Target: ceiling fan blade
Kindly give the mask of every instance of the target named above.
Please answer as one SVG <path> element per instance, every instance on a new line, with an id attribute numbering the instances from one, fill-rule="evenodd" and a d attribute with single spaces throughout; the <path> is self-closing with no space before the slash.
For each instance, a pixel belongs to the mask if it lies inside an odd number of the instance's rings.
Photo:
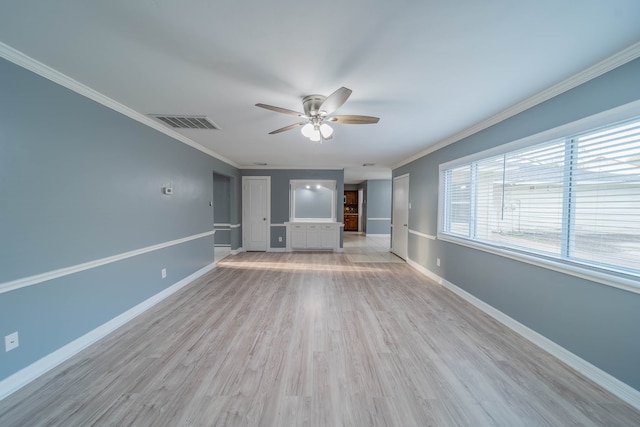
<path id="1" fill-rule="evenodd" d="M 302 123 L 298 123 L 283 127 L 283 128 L 278 129 L 271 132 L 268 133 L 270 134 L 275 134 L 287 131 L 304 125 L 308 123 L 304 122 L 300 122 Z"/>
<path id="2" fill-rule="evenodd" d="M 334 116 L 326 119 L 326 120 L 334 123 L 345 124 L 371 124 L 378 123 L 379 119 L 378 117 L 367 116 L 353 115 L 343 115 L 339 116 Z"/>
<path id="3" fill-rule="evenodd" d="M 305 114 L 291 110 L 286 109 L 279 107 L 269 105 L 260 103 L 256 104 L 255 105 L 255 106 L 263 108 L 281 113 L 298 116 L 298 117 L 302 117 L 306 118 Z"/>
<path id="4" fill-rule="evenodd" d="M 324 111 L 327 115 L 332 113 L 345 103 L 353 91 L 345 87 L 341 87 L 327 97 L 321 105 L 318 111 Z"/>

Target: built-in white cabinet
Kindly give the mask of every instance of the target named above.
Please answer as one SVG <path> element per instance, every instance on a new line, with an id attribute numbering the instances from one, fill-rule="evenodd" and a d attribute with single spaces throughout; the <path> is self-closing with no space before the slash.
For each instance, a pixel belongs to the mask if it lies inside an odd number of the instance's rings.
<path id="1" fill-rule="evenodd" d="M 290 222 L 285 224 L 287 228 L 287 251 L 304 250 L 327 250 L 338 251 L 340 224 L 333 222 L 329 223 L 325 222 Z"/>
<path id="2" fill-rule="evenodd" d="M 290 236 L 290 244 L 291 245 L 287 244 L 287 248 L 291 247 L 296 248 L 306 248 L 306 224 L 291 224 L 287 231 L 287 236 L 291 235 Z"/>
<path id="3" fill-rule="evenodd" d="M 327 225 L 326 223 L 321 226 L 321 236 L 320 236 L 322 248 L 333 248 L 337 249 L 339 245 L 339 228 L 338 224 Z"/>

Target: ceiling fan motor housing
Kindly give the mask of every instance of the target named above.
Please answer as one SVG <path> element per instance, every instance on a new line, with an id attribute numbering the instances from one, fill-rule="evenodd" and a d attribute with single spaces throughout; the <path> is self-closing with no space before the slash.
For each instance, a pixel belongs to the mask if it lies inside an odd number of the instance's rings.
<path id="1" fill-rule="evenodd" d="M 327 96 L 319 95 L 308 95 L 303 98 L 303 105 L 304 111 L 306 116 L 311 117 L 318 115 L 320 112 L 320 108 Z"/>

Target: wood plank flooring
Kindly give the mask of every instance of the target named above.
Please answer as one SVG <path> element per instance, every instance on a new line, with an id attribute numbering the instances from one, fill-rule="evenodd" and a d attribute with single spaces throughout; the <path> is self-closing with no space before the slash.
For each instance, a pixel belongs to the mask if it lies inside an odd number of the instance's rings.
<path id="1" fill-rule="evenodd" d="M 34 382 L 0 402 L 0 426 L 448 426 L 640 426 L 640 413 L 451 293 L 391 257 L 387 262 L 351 262 L 348 257 L 365 248 L 345 241 L 345 254 L 313 253 L 244 253 L 223 259 L 213 271 Z"/>

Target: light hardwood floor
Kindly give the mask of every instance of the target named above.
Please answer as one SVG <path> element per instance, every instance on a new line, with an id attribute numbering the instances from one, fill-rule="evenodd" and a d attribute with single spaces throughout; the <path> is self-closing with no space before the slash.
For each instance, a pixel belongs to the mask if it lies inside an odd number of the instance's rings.
<path id="1" fill-rule="evenodd" d="M 222 259 L 216 269 L 36 381 L 0 402 L 0 426 L 471 426 L 640 426 L 640 413 L 581 376 L 442 287 L 432 283 L 387 252 L 388 244 L 368 249 L 364 237 L 346 237 L 344 254 L 314 253 L 244 253 Z M 366 263 L 360 255 L 364 252 L 377 261 Z"/>

